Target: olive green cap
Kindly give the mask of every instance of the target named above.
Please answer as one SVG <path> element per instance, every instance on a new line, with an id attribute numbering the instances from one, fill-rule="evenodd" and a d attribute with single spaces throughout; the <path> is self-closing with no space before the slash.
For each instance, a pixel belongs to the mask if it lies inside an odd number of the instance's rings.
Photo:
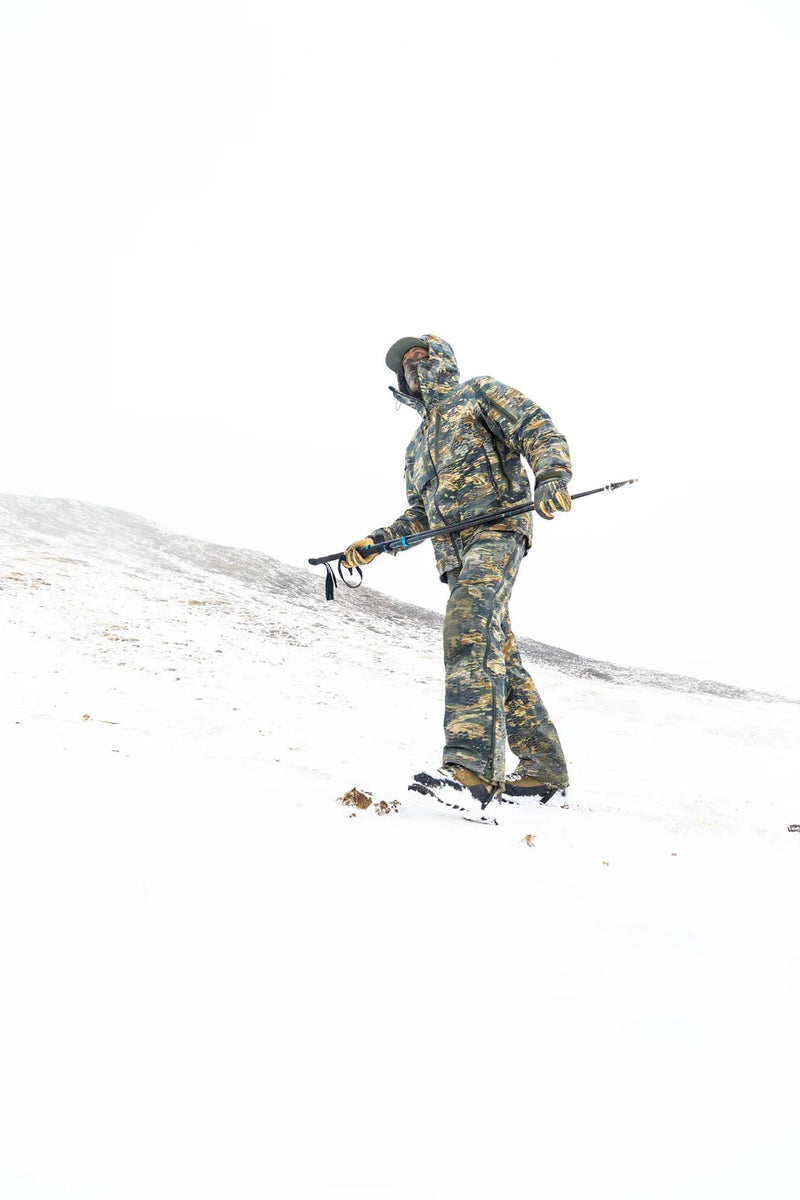
<path id="1" fill-rule="evenodd" d="M 387 367 L 396 374 L 402 373 L 402 361 L 403 357 L 408 350 L 415 347 L 428 348 L 425 340 L 420 337 L 406 337 L 400 339 L 393 344 L 387 352 L 385 360 Z"/>

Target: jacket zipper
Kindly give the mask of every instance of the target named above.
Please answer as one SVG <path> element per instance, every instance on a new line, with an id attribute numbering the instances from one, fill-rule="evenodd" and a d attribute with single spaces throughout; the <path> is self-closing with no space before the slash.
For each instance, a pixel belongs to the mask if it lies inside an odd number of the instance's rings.
<path id="1" fill-rule="evenodd" d="M 430 445 L 426 436 L 426 446 L 436 480 L 436 491 L 438 494 L 439 484 L 439 477 L 437 468 L 440 430 L 440 412 L 437 410 L 434 416 L 434 445 L 435 455 L 431 452 Z M 455 534 L 449 534 L 454 553 L 460 569 L 462 562 L 457 546 Z M 442 524 L 449 524 L 444 518 L 438 505 L 435 494 L 434 499 L 434 506 Z"/>
<path id="2" fill-rule="evenodd" d="M 505 407 L 500 402 L 493 398 L 489 400 L 489 404 L 497 409 L 509 422 L 513 428 L 519 423 Z"/>

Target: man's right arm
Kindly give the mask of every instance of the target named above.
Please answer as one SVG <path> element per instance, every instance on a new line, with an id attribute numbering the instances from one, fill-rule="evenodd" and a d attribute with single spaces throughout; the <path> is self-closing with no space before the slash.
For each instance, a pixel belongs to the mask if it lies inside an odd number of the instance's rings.
<path id="1" fill-rule="evenodd" d="M 349 567 L 366 565 L 375 555 L 364 556 L 360 552 L 362 547 L 380 542 L 395 540 L 425 531 L 430 527 L 421 498 L 409 482 L 407 489 L 409 505 L 405 512 L 388 526 L 375 529 L 367 537 L 355 542 L 345 551 L 344 564 Z M 398 551 L 389 551 L 394 555 Z"/>
<path id="2" fill-rule="evenodd" d="M 375 529 L 369 536 L 373 543 L 381 541 L 393 541 L 417 533 L 425 531 L 429 528 L 429 523 L 423 507 L 419 505 L 410 505 L 405 512 L 388 526 Z M 397 553 L 397 551 L 390 551 L 390 553 Z"/>

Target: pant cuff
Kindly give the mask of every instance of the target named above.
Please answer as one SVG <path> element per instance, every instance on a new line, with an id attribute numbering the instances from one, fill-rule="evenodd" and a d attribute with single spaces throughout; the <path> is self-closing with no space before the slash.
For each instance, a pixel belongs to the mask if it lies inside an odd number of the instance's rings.
<path id="1" fill-rule="evenodd" d="M 486 761 L 455 750 L 454 752 L 445 752 L 442 762 L 442 766 L 453 765 L 458 765 L 466 768 L 474 772 L 489 783 L 494 785 L 504 782 L 505 774 L 498 778 L 492 778 L 493 771 Z"/>
<path id="2" fill-rule="evenodd" d="M 516 769 L 544 784 L 544 783 L 561 788 L 565 788 L 569 786 L 568 774 L 565 768 L 555 769 L 547 769 L 533 762 L 520 760 Z"/>

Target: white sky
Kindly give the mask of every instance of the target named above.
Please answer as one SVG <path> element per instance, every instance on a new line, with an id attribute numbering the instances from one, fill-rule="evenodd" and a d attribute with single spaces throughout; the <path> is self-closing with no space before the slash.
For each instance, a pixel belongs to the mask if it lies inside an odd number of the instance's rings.
<path id="1" fill-rule="evenodd" d="M 0 491 L 67 496 L 129 509 L 186 533 L 260 549 L 294 562 L 337 550 L 403 510 L 402 459 L 416 417 L 394 410 L 383 353 L 398 335 L 434 331 L 453 343 L 464 376 L 489 373 L 535 397 L 571 440 L 575 491 L 638 475 L 636 488 L 577 504 L 571 517 L 537 525 L 538 542 L 515 593 L 515 625 L 530 635 L 590 652 L 725 675 L 763 657 L 766 613 L 773 665 L 783 662 L 797 598 L 795 482 L 790 464 L 798 441 L 800 276 L 800 20 L 791 4 L 756 2 L 450 3 L 275 5 L 248 0 L 62 4 L 1 0 L 0 54 L 1 395 Z M 428 548 L 373 566 L 370 579 L 383 590 L 441 608 L 446 600 Z"/>

